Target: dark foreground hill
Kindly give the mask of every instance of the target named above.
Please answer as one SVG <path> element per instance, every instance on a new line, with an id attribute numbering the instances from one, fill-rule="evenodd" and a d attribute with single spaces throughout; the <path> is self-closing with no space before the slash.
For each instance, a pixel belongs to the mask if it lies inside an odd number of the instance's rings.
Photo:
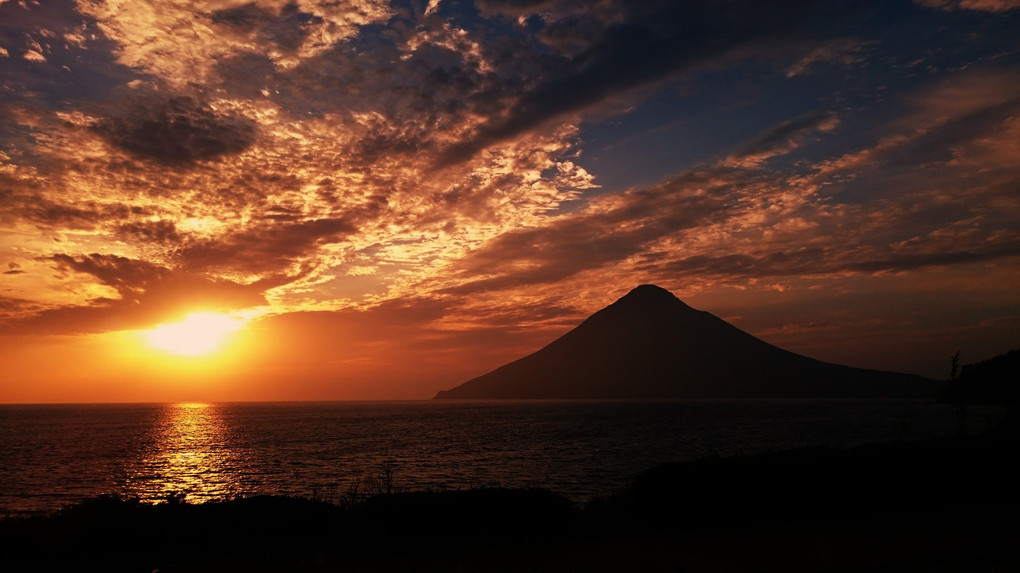
<path id="1" fill-rule="evenodd" d="M 919 376 L 855 368 L 818 361 L 775 347 L 735 327 L 709 313 L 693 309 L 666 290 L 653 285 L 642 285 L 539 351 L 437 395 L 436 399 L 679 399 L 702 398 L 830 398 L 935 397 L 937 383 Z"/>

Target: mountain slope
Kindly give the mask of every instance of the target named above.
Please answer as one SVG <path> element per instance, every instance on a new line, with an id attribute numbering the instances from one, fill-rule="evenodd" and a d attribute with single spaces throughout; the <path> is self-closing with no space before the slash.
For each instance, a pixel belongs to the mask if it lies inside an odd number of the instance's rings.
<path id="1" fill-rule="evenodd" d="M 934 382 L 918 376 L 860 369 L 821 362 L 774 347 L 706 312 L 694 310 L 666 290 L 653 285 L 642 285 L 539 351 L 437 395 L 435 399 L 593 399 L 724 398 L 808 398 L 920 397 L 933 395 Z"/>

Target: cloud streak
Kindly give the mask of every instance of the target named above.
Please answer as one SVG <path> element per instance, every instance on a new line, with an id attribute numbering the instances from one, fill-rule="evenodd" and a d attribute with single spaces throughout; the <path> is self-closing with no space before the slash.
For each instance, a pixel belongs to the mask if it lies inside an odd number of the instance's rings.
<path id="1" fill-rule="evenodd" d="M 766 131 L 758 136 L 727 158 L 726 164 L 731 166 L 754 167 L 771 158 L 788 153 L 799 147 L 804 139 L 812 133 L 822 133 L 832 131 L 839 126 L 839 118 L 833 113 L 814 113 L 787 121 Z"/>

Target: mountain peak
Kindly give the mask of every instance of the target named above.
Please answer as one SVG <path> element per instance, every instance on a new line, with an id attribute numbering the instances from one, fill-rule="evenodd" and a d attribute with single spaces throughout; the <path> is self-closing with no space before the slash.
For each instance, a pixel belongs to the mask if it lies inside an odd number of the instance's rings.
<path id="1" fill-rule="evenodd" d="M 485 399 L 631 399 L 915 397 L 929 394 L 931 382 L 915 376 L 865 370 L 825 363 L 777 348 L 704 311 L 691 308 L 666 289 L 644 283 L 542 349 L 437 395 L 441 399 L 462 398 Z"/>
<path id="2" fill-rule="evenodd" d="M 628 292 L 608 308 L 614 308 L 639 309 L 649 311 L 663 310 L 669 308 L 690 308 L 672 293 L 664 288 L 651 284 L 642 284 Z"/>
<path id="3" fill-rule="evenodd" d="M 669 298 L 677 298 L 671 292 L 663 288 L 653 284 L 642 284 L 632 289 L 625 297 L 632 297 L 641 296 L 648 297 L 653 296 Z"/>
<path id="4" fill-rule="evenodd" d="M 679 299 L 669 291 L 663 288 L 653 284 L 643 284 L 634 288 L 619 300 L 646 300 L 679 301 Z"/>

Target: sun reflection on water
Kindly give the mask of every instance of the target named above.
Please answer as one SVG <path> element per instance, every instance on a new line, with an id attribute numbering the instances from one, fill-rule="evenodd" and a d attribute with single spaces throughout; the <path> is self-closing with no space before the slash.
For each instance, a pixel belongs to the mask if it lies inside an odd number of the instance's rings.
<path id="1" fill-rule="evenodd" d="M 156 424 L 151 449 L 142 462 L 133 484 L 129 484 L 130 493 L 146 501 L 154 501 L 175 499 L 189 502 L 200 502 L 228 497 L 235 493 L 238 482 L 236 468 L 228 441 L 229 432 L 220 406 L 196 402 L 167 405 Z"/>

